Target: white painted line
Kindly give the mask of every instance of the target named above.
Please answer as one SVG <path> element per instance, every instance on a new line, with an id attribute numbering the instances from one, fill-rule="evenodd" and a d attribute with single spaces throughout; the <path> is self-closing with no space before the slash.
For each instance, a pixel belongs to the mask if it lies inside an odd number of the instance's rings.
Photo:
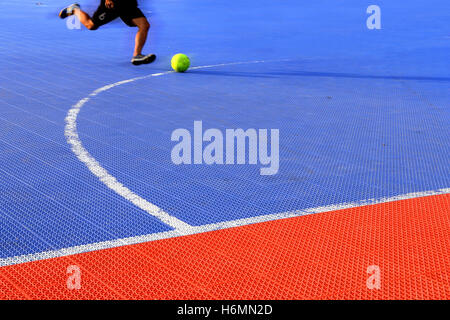
<path id="1" fill-rule="evenodd" d="M 65 134 L 67 141 L 71 147 L 71 149 L 80 161 L 84 163 L 91 172 L 102 182 L 109 188 L 141 209 L 173 228 L 181 234 L 188 234 L 192 226 L 177 218 L 171 215 L 155 205 L 149 202 L 132 191 L 121 183 L 104 168 L 101 165 L 95 158 L 90 155 L 88 151 L 84 148 L 77 131 L 77 118 L 81 108 L 93 98 L 103 92 L 118 86 L 140 80 L 174 73 L 174 71 L 167 71 L 134 78 L 117 82 L 100 88 L 89 94 L 89 96 L 81 100 L 70 109 L 65 119 L 66 124 L 65 129 Z M 261 63 L 265 61 L 250 61 L 248 62 L 239 62 L 193 67 L 191 70 L 231 65 Z"/>
<path id="2" fill-rule="evenodd" d="M 141 209 L 183 234 L 192 227 L 190 225 L 167 213 L 160 208 L 144 199 L 130 190 L 121 183 L 105 169 L 101 166 L 99 162 L 89 154 L 89 153 L 83 146 L 77 131 L 77 117 L 82 107 L 92 98 L 105 91 L 120 85 L 138 80 L 170 73 L 158 73 L 143 77 L 139 77 L 127 80 L 117 82 L 113 84 L 105 86 L 96 90 L 87 97 L 81 100 L 70 109 L 65 119 L 66 123 L 65 130 L 66 141 L 71 145 L 71 149 L 80 161 L 84 163 L 91 172 L 102 182 L 109 188 Z"/>
<path id="3" fill-rule="evenodd" d="M 377 199 L 371 199 L 355 202 L 351 202 L 334 205 L 303 209 L 273 214 L 264 215 L 217 223 L 194 227 L 200 231 L 198 233 L 216 230 L 226 229 L 241 226 L 264 222 L 278 220 L 295 217 L 308 215 L 317 213 L 328 212 L 351 208 L 397 201 L 416 198 L 450 193 L 450 188 L 446 188 L 433 191 L 417 192 Z"/>
<path id="4" fill-rule="evenodd" d="M 77 117 L 82 107 L 92 98 L 103 92 L 115 87 L 138 80 L 170 74 L 174 71 L 168 71 L 121 81 L 105 86 L 94 91 L 87 97 L 81 100 L 70 109 L 66 117 L 65 136 L 73 151 L 80 161 L 84 163 L 93 174 L 109 188 L 149 214 L 175 229 L 171 231 L 157 233 L 76 246 L 67 248 L 7 258 L 0 258 L 0 267 L 53 258 L 112 248 L 170 238 L 236 227 L 258 223 L 296 217 L 316 213 L 332 211 L 349 208 L 408 199 L 450 193 L 450 188 L 430 191 L 411 193 L 387 198 L 363 200 L 362 201 L 312 208 L 246 218 L 198 226 L 192 226 L 172 216 L 155 205 L 142 198 L 123 185 L 94 159 L 83 146 L 77 132 Z M 249 61 L 193 67 L 191 70 L 233 65 L 269 62 L 267 61 Z M 280 61 L 290 61 L 288 60 L 276 60 Z"/>
<path id="5" fill-rule="evenodd" d="M 351 208 L 416 198 L 450 193 L 450 188 L 446 188 L 433 191 L 418 192 L 405 194 L 386 198 L 365 200 L 360 202 L 352 202 L 320 207 L 292 211 L 281 213 L 265 215 L 198 226 L 192 227 L 182 234 L 176 230 L 126 238 L 95 243 L 77 246 L 55 250 L 25 255 L 0 259 L 0 267 L 14 265 L 29 262 L 72 255 L 123 246 L 144 243 L 159 240 L 208 232 L 212 231 L 232 228 L 259 223 L 284 219 L 308 215 L 317 213 L 328 212 Z"/>

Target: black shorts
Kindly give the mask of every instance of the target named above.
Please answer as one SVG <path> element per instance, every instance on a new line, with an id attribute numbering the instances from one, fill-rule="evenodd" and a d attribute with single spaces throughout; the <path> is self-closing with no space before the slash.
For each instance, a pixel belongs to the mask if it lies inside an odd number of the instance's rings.
<path id="1" fill-rule="evenodd" d="M 138 7 L 136 0 L 113 0 L 114 8 L 112 9 L 107 8 L 105 4 L 105 0 L 101 0 L 101 4 L 100 5 L 94 14 L 92 19 L 94 23 L 94 29 L 96 29 L 103 25 L 104 25 L 120 17 L 122 21 L 132 28 L 136 26 L 132 21 L 133 19 L 146 16 L 142 12 Z"/>

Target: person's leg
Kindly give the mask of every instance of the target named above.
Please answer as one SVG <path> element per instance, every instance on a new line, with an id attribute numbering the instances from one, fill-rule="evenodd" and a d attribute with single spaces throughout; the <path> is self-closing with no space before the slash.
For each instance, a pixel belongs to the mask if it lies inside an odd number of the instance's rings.
<path id="1" fill-rule="evenodd" d="M 136 1 L 130 0 L 127 2 L 118 2 L 117 10 L 121 19 L 129 26 L 138 28 L 135 39 L 135 43 L 133 55 L 131 62 L 135 65 L 147 64 L 152 63 L 156 58 L 155 54 L 142 55 L 142 50 L 146 42 L 150 25 L 147 19 L 143 13 L 138 7 Z"/>
<path id="2" fill-rule="evenodd" d="M 76 8 L 73 11 L 74 15 L 78 17 L 79 21 L 88 29 L 90 30 L 94 30 L 97 29 L 93 21 L 89 15 L 80 9 Z"/>
<path id="3" fill-rule="evenodd" d="M 78 4 L 73 4 L 65 8 L 60 12 L 59 17 L 63 19 L 67 18 L 69 16 L 75 15 L 79 20 L 87 29 L 92 30 L 96 30 L 101 26 L 110 22 L 117 18 L 119 16 L 117 12 L 113 9 L 108 9 L 105 5 L 105 0 L 102 0 L 99 6 L 94 14 L 91 18 L 86 12 L 82 11 Z"/>
<path id="4" fill-rule="evenodd" d="M 142 54 L 142 50 L 146 42 L 150 25 L 146 17 L 140 17 L 132 19 L 133 24 L 138 27 L 138 30 L 135 39 L 135 45 L 134 52 L 133 56 L 137 56 Z"/>

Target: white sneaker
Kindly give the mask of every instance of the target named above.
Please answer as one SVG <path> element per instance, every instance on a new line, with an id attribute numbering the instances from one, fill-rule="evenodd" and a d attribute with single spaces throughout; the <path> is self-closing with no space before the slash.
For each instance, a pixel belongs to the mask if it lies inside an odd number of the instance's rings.
<path id="1" fill-rule="evenodd" d="M 80 9 L 80 5 L 76 3 L 65 8 L 59 13 L 59 17 L 62 19 L 66 19 L 65 18 L 74 14 L 73 11 L 75 9 Z"/>
<path id="2" fill-rule="evenodd" d="M 145 55 L 139 54 L 141 55 L 134 56 L 131 61 L 134 65 L 148 64 L 151 63 L 156 60 L 156 55 L 154 54 Z"/>

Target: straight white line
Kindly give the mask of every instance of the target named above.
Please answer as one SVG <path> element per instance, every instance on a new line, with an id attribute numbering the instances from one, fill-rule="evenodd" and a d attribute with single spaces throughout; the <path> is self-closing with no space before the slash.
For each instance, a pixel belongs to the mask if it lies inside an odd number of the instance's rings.
<path id="1" fill-rule="evenodd" d="M 82 107 L 92 98 L 103 92 L 120 85 L 151 77 L 155 77 L 173 73 L 173 71 L 168 71 L 121 81 L 105 86 L 94 91 L 87 97 L 81 100 L 70 109 L 66 117 L 65 136 L 73 151 L 80 161 L 84 163 L 92 173 L 96 176 L 108 187 L 138 207 L 175 229 L 175 230 L 121 239 L 112 240 L 43 252 L 7 258 L 0 258 L 0 266 L 5 266 L 40 260 L 65 256 L 134 244 L 213 231 L 263 222 L 283 219 L 317 213 L 373 204 L 440 194 L 450 193 L 450 188 L 431 191 L 413 193 L 387 198 L 373 199 L 327 206 L 259 216 L 199 226 L 192 226 L 163 211 L 162 209 L 142 198 L 123 185 L 94 159 L 83 146 L 77 132 L 77 117 Z M 268 61 L 248 61 L 194 67 L 190 69 L 199 69 L 242 64 L 262 63 Z"/>
<path id="2" fill-rule="evenodd" d="M 308 215 L 317 213 L 328 212 L 345 209 L 409 199 L 450 193 L 450 188 L 444 188 L 439 190 L 431 191 L 417 192 L 378 199 L 372 199 L 355 202 L 351 202 L 334 205 L 298 210 L 281 213 L 264 215 L 198 226 L 193 226 L 186 230 L 184 234 L 175 230 L 133 237 L 100 242 L 38 253 L 0 259 L 0 267 L 14 265 L 29 262 L 48 259 L 101 250 L 165 239 L 202 233 L 260 223 Z"/>
<path id="3" fill-rule="evenodd" d="M 371 199 L 326 206 L 296 210 L 280 213 L 264 215 L 217 223 L 195 227 L 195 228 L 202 231 L 196 233 L 230 228 L 247 225 L 264 222 L 314 214 L 318 213 L 335 211 L 345 209 L 364 206 L 397 201 L 428 196 L 444 194 L 450 193 L 450 188 L 438 189 L 440 190 L 431 191 L 417 192 L 377 199 Z"/>

